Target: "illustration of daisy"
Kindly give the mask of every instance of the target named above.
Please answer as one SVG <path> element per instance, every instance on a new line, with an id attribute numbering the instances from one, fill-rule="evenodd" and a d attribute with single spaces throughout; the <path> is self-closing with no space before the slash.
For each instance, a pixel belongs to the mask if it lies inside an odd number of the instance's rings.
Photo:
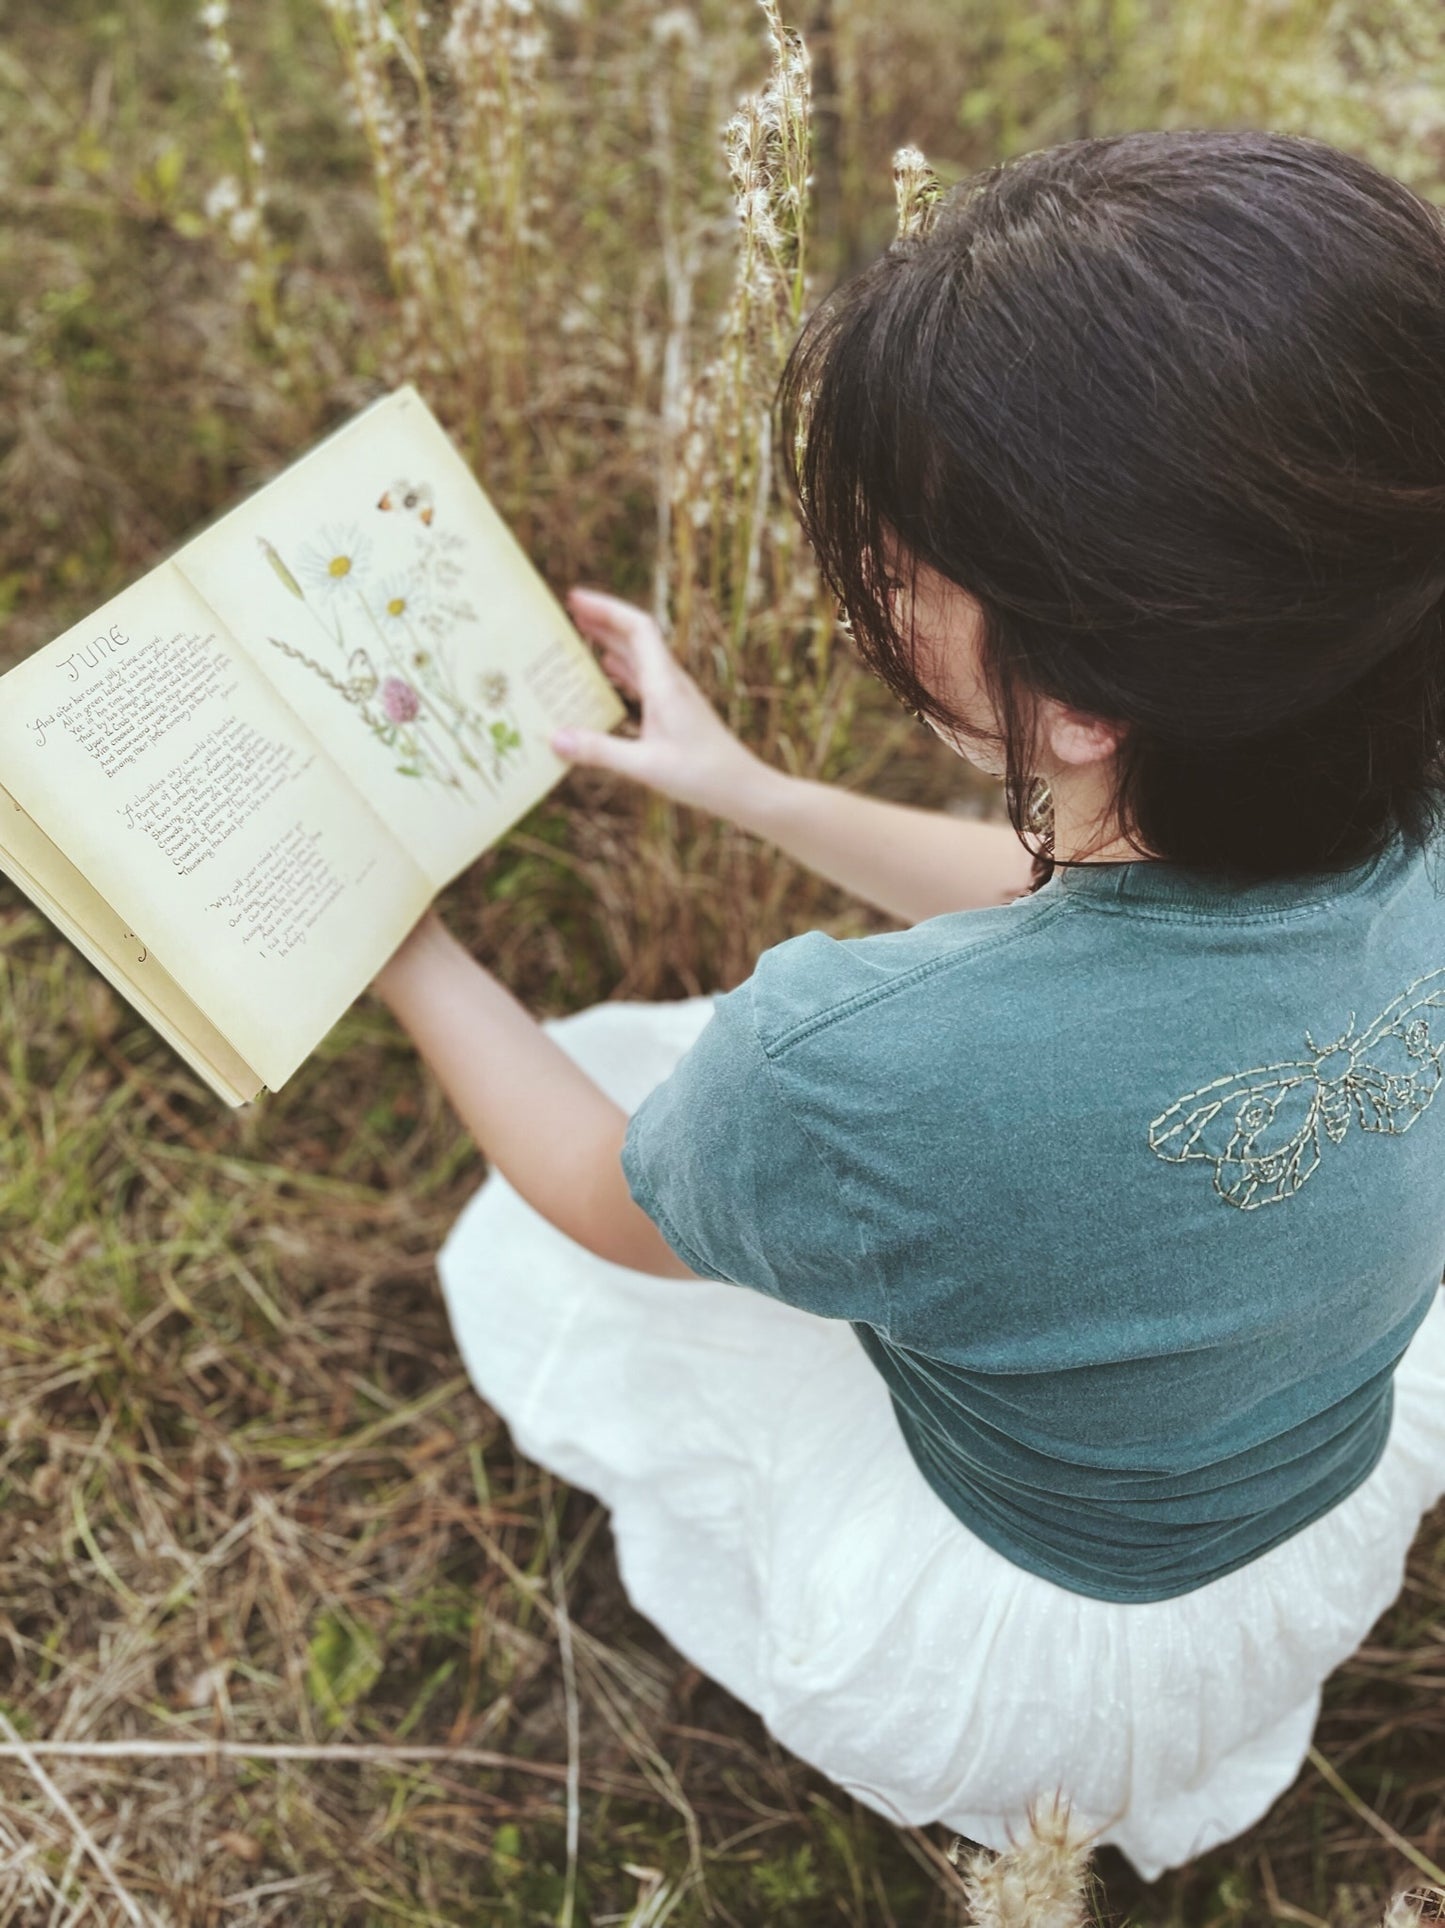
<path id="1" fill-rule="evenodd" d="M 407 624 L 421 620 L 429 605 L 429 594 L 426 586 L 413 571 L 393 572 L 378 584 L 374 596 L 373 605 L 384 628 L 389 632 L 404 634 Z"/>
<path id="2" fill-rule="evenodd" d="M 401 479 L 374 497 L 377 509 L 393 513 L 393 528 L 410 559 L 395 556 L 396 545 L 367 518 L 369 535 L 353 520 L 323 524 L 290 562 L 263 536 L 259 545 L 270 570 L 345 661 L 346 675 L 338 675 L 283 637 L 271 635 L 268 642 L 329 685 L 394 757 L 395 772 L 465 793 L 471 779 L 494 796 L 502 791 L 511 764 L 525 760 L 525 739 L 512 708 L 508 677 L 499 670 L 484 671 L 472 685 L 483 706 L 464 698 L 447 646 L 460 624 L 478 620 L 464 596 L 466 540 L 445 526 L 435 527 L 431 485 Z M 369 633 L 366 647 L 357 646 L 356 629 Z M 368 571 L 380 561 L 386 565 L 373 580 Z"/>
<path id="3" fill-rule="evenodd" d="M 306 545 L 299 558 L 298 571 L 305 585 L 316 592 L 323 600 L 334 600 L 340 593 L 356 589 L 363 580 L 372 544 L 354 524 L 322 526 L 318 539 Z"/>

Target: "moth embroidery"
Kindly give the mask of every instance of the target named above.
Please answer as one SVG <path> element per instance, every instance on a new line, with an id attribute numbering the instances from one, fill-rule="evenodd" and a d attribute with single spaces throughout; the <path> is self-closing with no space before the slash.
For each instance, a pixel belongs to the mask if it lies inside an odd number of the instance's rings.
<path id="1" fill-rule="evenodd" d="M 1156 1155 L 1167 1162 L 1206 1161 L 1214 1164 L 1213 1188 L 1223 1200 L 1245 1211 L 1281 1201 L 1297 1192 L 1321 1162 L 1320 1128 L 1335 1145 L 1346 1136 L 1352 1109 L 1362 1130 L 1401 1135 L 1426 1111 L 1441 1081 L 1445 1044 L 1432 1043 L 1426 1012 L 1445 1008 L 1444 967 L 1417 978 L 1357 1038 L 1352 1010 L 1345 1034 L 1321 1049 L 1305 1031 L 1310 1056 L 1230 1074 L 1183 1096 L 1149 1125 L 1149 1144 Z"/>

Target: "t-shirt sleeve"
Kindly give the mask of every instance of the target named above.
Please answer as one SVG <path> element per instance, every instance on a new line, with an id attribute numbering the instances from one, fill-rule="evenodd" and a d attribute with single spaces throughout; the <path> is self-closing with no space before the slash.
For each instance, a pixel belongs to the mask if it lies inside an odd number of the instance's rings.
<path id="1" fill-rule="evenodd" d="M 677 1254 L 701 1277 L 749 1286 L 816 1314 L 885 1326 L 884 1310 L 865 1258 L 859 1228 L 817 1143 L 785 1094 L 756 1027 L 752 978 L 718 998 L 709 1022 L 666 1079 L 647 1094 L 630 1119 L 620 1160 L 632 1195 Z"/>

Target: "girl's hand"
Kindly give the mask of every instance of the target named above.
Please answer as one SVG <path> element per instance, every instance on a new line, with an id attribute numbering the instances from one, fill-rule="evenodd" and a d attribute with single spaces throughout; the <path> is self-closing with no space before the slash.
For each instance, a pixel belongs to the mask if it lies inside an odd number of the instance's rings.
<path id="1" fill-rule="evenodd" d="M 639 735 L 633 738 L 578 728 L 557 731 L 550 740 L 554 752 L 578 763 L 614 770 L 682 803 L 731 818 L 762 779 L 775 774 L 727 728 L 693 679 L 674 657 L 652 617 L 636 606 L 600 592 L 574 587 L 565 601 L 581 633 L 599 647 L 602 668 L 614 683 L 643 706 Z"/>

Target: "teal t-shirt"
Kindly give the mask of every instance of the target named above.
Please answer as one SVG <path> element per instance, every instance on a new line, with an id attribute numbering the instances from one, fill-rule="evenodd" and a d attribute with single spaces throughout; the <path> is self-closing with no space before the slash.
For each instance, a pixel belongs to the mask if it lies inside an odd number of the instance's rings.
<path id="1" fill-rule="evenodd" d="M 1432 1106 L 1445 1058 L 1445 889 L 1440 848 L 1399 841 L 1357 869 L 1232 889 L 1173 865 L 1147 861 L 1060 868 L 1041 889 L 1004 907 L 944 914 L 907 929 L 842 942 L 812 931 L 770 949 L 630 1121 L 622 1161 L 633 1196 L 692 1270 L 849 1323 L 890 1389 L 901 1432 L 923 1476 L 969 1528 L 1016 1564 L 1074 1591 L 1117 1602 L 1179 1596 L 1249 1562 L 1333 1508 L 1372 1472 L 1389 1434 L 1393 1369 L 1428 1310 L 1445 1268 L 1445 1102 Z"/>

